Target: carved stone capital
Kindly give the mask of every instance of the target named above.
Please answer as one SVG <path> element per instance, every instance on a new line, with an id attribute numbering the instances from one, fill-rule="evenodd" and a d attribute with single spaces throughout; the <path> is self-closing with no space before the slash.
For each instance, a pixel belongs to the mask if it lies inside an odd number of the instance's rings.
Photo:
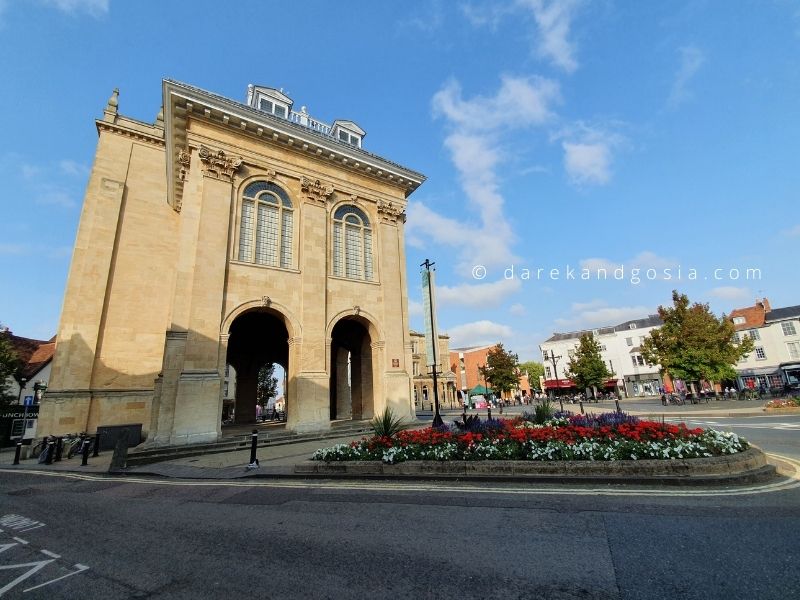
<path id="1" fill-rule="evenodd" d="M 188 174 L 191 161 L 191 157 L 190 152 L 183 148 L 178 148 L 177 159 L 179 165 L 180 165 L 179 169 L 178 176 L 181 182 L 187 181 Z"/>
<path id="2" fill-rule="evenodd" d="M 235 174 L 242 164 L 244 160 L 240 157 L 233 157 L 227 156 L 223 150 L 214 151 L 202 145 L 198 153 L 203 167 L 203 173 L 205 176 L 225 181 L 232 182 Z"/>
<path id="3" fill-rule="evenodd" d="M 324 205 L 333 193 L 334 189 L 332 185 L 326 184 L 317 179 L 316 180 L 303 176 L 301 179 L 301 190 L 309 200 L 320 202 Z"/>
<path id="4" fill-rule="evenodd" d="M 384 222 L 396 223 L 400 222 L 405 223 L 406 215 L 402 207 L 391 202 L 387 202 L 382 200 L 377 200 L 377 206 L 378 214 Z"/>

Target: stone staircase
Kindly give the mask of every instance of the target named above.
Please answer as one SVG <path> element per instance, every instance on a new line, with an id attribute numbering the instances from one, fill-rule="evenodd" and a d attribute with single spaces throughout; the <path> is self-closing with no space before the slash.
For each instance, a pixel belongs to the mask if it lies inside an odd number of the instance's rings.
<path id="1" fill-rule="evenodd" d="M 135 448 L 130 451 L 127 457 L 127 466 L 135 466 L 208 454 L 221 453 L 245 450 L 249 449 L 251 445 L 251 435 L 249 431 L 245 433 L 235 433 L 227 436 L 223 435 L 223 439 L 216 442 L 178 446 L 139 449 Z M 286 431 L 282 428 L 267 428 L 259 430 L 258 447 L 264 447 L 343 437 L 357 437 L 372 433 L 368 421 L 345 421 L 333 423 L 331 429 L 320 432 L 299 434 Z"/>

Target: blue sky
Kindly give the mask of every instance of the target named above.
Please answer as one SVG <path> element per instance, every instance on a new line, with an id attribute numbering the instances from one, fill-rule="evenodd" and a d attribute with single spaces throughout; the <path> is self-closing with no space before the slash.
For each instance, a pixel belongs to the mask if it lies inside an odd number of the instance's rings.
<path id="1" fill-rule="evenodd" d="M 222 11 L 220 3 L 101 0 L 0 0 L 3 143 L 0 147 L 0 278 L 0 321 L 18 334 L 46 339 L 55 333 L 83 194 L 96 145 L 95 124 L 113 88 L 120 87 L 120 113 L 152 121 L 159 110 L 162 77 L 173 78 L 242 101 L 249 82 L 282 88 L 318 120 L 353 119 L 367 131 L 364 148 L 427 174 L 428 181 L 411 196 L 406 229 L 412 325 L 422 328 L 418 265 L 426 258 L 436 261 L 440 330 L 451 333 L 453 346 L 501 340 L 524 359 L 538 356 L 537 344 L 554 332 L 612 324 L 652 313 L 676 288 L 721 313 L 767 295 L 774 307 L 800 304 L 798 269 L 800 166 L 800 3 L 795 0 L 634 2 L 608 0 L 460 2 L 456 1 L 241 2 Z M 761 269 L 760 278 L 747 280 L 747 269 Z M 641 268 L 638 284 L 631 270 Z"/>

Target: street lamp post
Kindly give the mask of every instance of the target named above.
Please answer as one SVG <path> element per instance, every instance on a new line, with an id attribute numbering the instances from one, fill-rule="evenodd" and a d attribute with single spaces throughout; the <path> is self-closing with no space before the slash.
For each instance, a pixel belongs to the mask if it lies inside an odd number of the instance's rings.
<path id="1" fill-rule="evenodd" d="M 437 352 L 438 339 L 432 339 L 431 343 L 433 364 L 432 369 L 434 404 L 433 427 L 442 427 L 443 421 L 439 409 L 438 384 L 437 378 L 438 374 Z M 437 338 L 434 324 L 435 323 L 432 290 L 432 286 L 429 279 L 428 288 L 430 313 L 431 331 L 431 338 Z M 432 266 L 436 264 L 427 259 L 420 266 L 425 267 L 426 271 L 430 271 Z"/>
<path id="2" fill-rule="evenodd" d="M 561 355 L 555 356 L 553 351 L 551 348 L 549 359 L 553 367 L 553 372 L 554 378 L 556 382 L 556 386 L 558 387 L 557 363 L 562 357 Z M 547 358 L 546 350 L 544 356 L 546 360 Z"/>
<path id="3" fill-rule="evenodd" d="M 25 437 L 27 426 L 27 412 L 28 408 L 27 403 L 23 409 L 23 426 L 20 438 L 20 442 L 23 442 Z M 25 387 L 27 380 L 25 377 L 20 377 L 19 381 L 20 389 L 18 399 L 18 403 L 22 404 L 22 399 Z"/>

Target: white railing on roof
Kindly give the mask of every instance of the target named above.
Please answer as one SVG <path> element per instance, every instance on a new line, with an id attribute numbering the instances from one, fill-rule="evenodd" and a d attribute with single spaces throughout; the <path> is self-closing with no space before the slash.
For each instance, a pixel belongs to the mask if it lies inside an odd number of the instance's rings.
<path id="1" fill-rule="evenodd" d="M 303 110 L 301 112 L 291 111 L 289 114 L 289 121 L 296 123 L 313 130 L 325 135 L 331 135 L 331 126 L 325 123 L 316 120 L 309 116 L 307 112 Z"/>

